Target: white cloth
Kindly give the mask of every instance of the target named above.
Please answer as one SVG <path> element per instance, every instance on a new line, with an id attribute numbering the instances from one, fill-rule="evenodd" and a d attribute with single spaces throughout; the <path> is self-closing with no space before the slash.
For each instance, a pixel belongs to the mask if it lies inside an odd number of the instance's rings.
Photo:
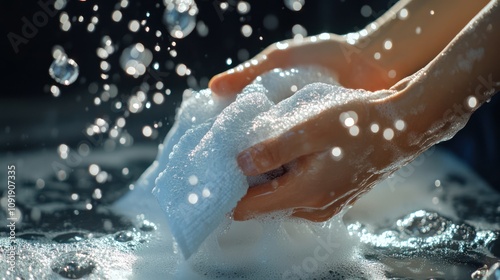
<path id="1" fill-rule="evenodd" d="M 176 122 L 166 138 L 155 162 L 143 175 L 137 183 L 138 187 L 152 189 L 161 207 L 165 211 L 169 227 L 185 258 L 189 258 L 196 251 L 206 238 L 225 218 L 245 194 L 249 186 L 248 179 L 237 166 L 236 157 L 239 152 L 252 145 L 285 131 L 319 110 L 300 110 L 307 113 L 298 116 L 294 109 L 303 106 L 310 106 L 321 109 L 325 107 L 321 96 L 344 93 L 348 90 L 337 86 L 334 78 L 325 71 L 317 68 L 302 68 L 286 70 L 274 70 L 258 78 L 238 95 L 235 101 L 214 97 L 208 89 L 185 96 L 176 117 Z"/>

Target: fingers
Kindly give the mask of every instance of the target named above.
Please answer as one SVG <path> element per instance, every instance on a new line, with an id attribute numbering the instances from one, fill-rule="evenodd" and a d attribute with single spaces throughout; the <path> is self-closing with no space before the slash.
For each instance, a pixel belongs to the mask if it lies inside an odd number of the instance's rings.
<path id="1" fill-rule="evenodd" d="M 252 59 L 232 69 L 214 76 L 209 83 L 209 88 L 215 93 L 222 96 L 233 95 L 241 92 L 243 88 L 251 82 L 258 76 L 275 68 L 286 68 L 290 66 L 291 60 L 286 59 L 289 55 L 289 51 L 285 50 L 278 50 L 274 44 Z"/>
<path id="2" fill-rule="evenodd" d="M 275 211 L 285 210 L 293 207 L 297 202 L 298 197 L 295 190 L 296 184 L 295 175 L 292 173 L 286 173 L 286 174 L 273 180 L 270 182 L 250 188 L 247 193 L 238 204 L 234 210 L 233 214 L 234 220 L 247 220 L 259 215 Z"/>
<path id="3" fill-rule="evenodd" d="M 275 169 L 292 161 L 293 160 L 302 156 L 324 150 L 330 147 L 332 142 L 332 135 L 324 130 L 324 122 L 330 122 L 327 116 L 318 116 L 318 117 L 297 125 L 287 132 L 275 138 L 266 140 L 243 151 L 237 157 L 237 161 L 244 174 L 248 176 L 258 175 Z M 334 123 L 330 127 L 335 131 Z"/>
<path id="4" fill-rule="evenodd" d="M 306 219 L 315 222 L 324 222 L 328 220 L 342 211 L 346 207 L 355 203 L 360 196 L 356 196 L 352 197 L 351 196 L 347 196 L 340 199 L 327 207 L 323 209 L 311 209 L 295 210 L 292 215 L 294 217 Z"/>

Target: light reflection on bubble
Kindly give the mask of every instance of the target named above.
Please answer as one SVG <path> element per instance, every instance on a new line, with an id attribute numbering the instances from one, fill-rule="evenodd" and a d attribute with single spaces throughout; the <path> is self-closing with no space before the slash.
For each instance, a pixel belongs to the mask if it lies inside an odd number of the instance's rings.
<path id="1" fill-rule="evenodd" d="M 390 128 L 388 128 L 383 131 L 383 137 L 387 140 L 392 140 L 394 136 L 394 131 Z"/>

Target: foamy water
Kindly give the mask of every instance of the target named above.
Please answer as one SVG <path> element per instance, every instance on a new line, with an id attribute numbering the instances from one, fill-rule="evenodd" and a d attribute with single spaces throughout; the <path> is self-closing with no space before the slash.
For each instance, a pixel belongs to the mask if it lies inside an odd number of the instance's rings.
<path id="1" fill-rule="evenodd" d="M 15 162 L 18 170 L 30 170 L 17 185 L 18 221 L 16 231 L 16 255 L 14 259 L 8 255 L 10 242 L 8 229 L 3 229 L 0 244 L 2 251 L 0 269 L 8 280 L 17 277 L 27 279 L 148 279 L 372 279 L 427 278 L 468 279 L 472 273 L 496 276 L 500 253 L 499 237 L 500 231 L 500 195 L 451 155 L 434 148 L 430 149 L 379 184 L 352 207 L 323 224 L 275 216 L 235 223 L 228 215 L 205 232 L 206 236 L 186 260 L 167 222 L 168 212 L 151 193 L 154 179 L 166 165 L 186 148 L 174 145 L 182 142 L 184 132 L 195 124 L 203 125 L 203 114 L 218 114 L 228 103 L 213 103 L 213 111 L 189 110 L 189 106 L 199 108 L 211 96 L 201 92 L 197 100 L 195 95 L 185 99 L 195 102 L 181 106 L 187 113 L 174 127 L 161 148 L 157 160 L 137 182 L 138 177 L 158 151 L 151 147 L 135 146 L 110 152 L 95 150 L 70 170 L 52 168 L 60 157 L 50 152 L 21 153 L 0 160 L 4 164 Z M 185 172 L 179 178 L 187 184 L 199 184 L 203 177 L 194 179 Z M 278 89 L 280 83 L 269 83 L 275 92 L 290 95 L 289 88 Z M 127 170 L 116 167 L 118 162 L 125 165 Z M 14 260 L 14 271 L 10 270 L 10 260 Z M 293 79 L 293 72 L 289 75 L 282 79 Z M 92 187 L 97 180 L 99 189 Z M 1 202 L 5 208 L 6 197 Z"/>
<path id="2" fill-rule="evenodd" d="M 20 204 L 24 199 L 23 211 L 33 213 L 38 207 L 42 213 L 42 219 L 37 222 L 28 216 L 17 234 L 18 247 L 15 273 L 4 276 L 9 280 L 16 276 L 31 279 L 83 278 L 88 279 L 221 279 L 313 279 L 340 279 L 344 277 L 367 279 L 419 278 L 468 279 L 471 273 L 485 264 L 489 267 L 499 260 L 500 211 L 498 204 L 500 196 L 465 166 L 452 156 L 436 149 L 426 153 L 377 186 L 345 213 L 343 220 L 335 219 L 325 224 L 300 223 L 262 224 L 255 220 L 222 225 L 209 237 L 200 250 L 188 262 L 184 261 L 168 230 L 163 213 L 151 193 L 130 191 L 125 198 L 111 208 L 104 205 L 85 211 L 83 207 L 58 200 L 54 197 L 44 203 L 30 205 L 27 201 L 39 199 L 35 181 L 40 178 L 46 179 L 45 193 L 54 193 L 61 188 L 49 180 L 53 172 L 50 167 L 40 168 L 40 163 L 57 159 L 52 153 L 30 153 L 17 155 L 19 168 L 39 167 L 23 183 L 24 193 L 19 198 Z M 111 168 L 114 161 L 127 162 L 131 172 L 140 172 L 154 155 L 156 149 L 137 146 L 131 149 L 107 154 L 97 151 L 81 164 L 87 169 L 87 163 L 98 163 L 119 181 L 120 174 Z M 1 254 L 0 271 L 7 272 L 6 256 Z M 9 240 L 4 237 L 0 241 L 4 253 Z M 122 190 L 128 190 L 128 185 L 123 183 Z M 73 214 L 76 209 L 80 211 L 79 215 Z"/>

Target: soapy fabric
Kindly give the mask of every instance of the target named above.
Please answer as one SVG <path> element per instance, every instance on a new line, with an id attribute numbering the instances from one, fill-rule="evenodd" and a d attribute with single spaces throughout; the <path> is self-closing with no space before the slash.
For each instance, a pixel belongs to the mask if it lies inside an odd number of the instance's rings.
<path id="1" fill-rule="evenodd" d="M 237 154 L 243 150 L 263 140 L 276 136 L 339 100 L 346 100 L 337 96 L 356 95 L 352 91 L 338 86 L 334 77 L 323 69 L 305 68 L 284 70 L 277 69 L 258 78 L 237 95 L 236 100 L 223 99 L 214 95 L 207 89 L 185 95 L 176 117 L 176 122 L 166 138 L 156 160 L 139 180 L 144 188 L 151 186 L 151 181 L 156 180 L 152 191 L 165 213 L 170 230 L 185 258 L 189 258 L 228 215 L 238 202 L 246 193 L 250 182 L 263 182 L 267 178 L 247 178 L 238 167 L 236 160 Z"/>

